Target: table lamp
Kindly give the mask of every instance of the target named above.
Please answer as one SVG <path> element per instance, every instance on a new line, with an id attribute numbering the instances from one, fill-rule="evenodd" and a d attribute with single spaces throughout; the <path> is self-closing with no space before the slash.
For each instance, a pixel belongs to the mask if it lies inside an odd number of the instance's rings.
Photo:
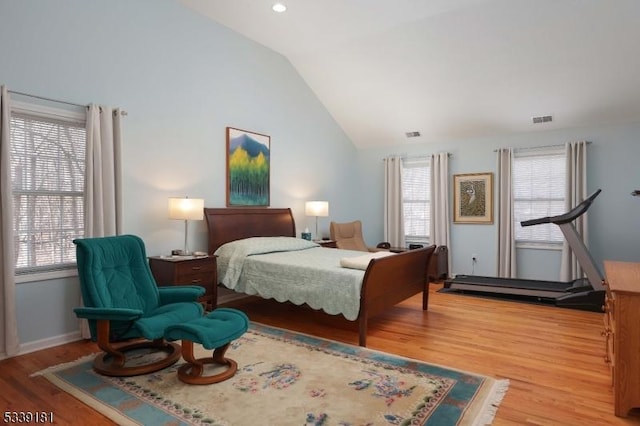
<path id="1" fill-rule="evenodd" d="M 181 198 L 169 198 L 169 199 L 168 207 L 169 211 L 169 219 L 185 220 L 185 234 L 183 255 L 187 255 L 190 254 L 188 247 L 188 220 L 204 220 L 204 199 L 192 199 L 187 197 Z"/>
<path id="2" fill-rule="evenodd" d="M 315 238 L 319 240 L 320 239 L 318 232 L 318 217 L 327 217 L 329 214 L 329 207 L 327 201 L 309 201 L 305 203 L 305 212 L 306 216 L 316 216 L 316 227 Z"/>

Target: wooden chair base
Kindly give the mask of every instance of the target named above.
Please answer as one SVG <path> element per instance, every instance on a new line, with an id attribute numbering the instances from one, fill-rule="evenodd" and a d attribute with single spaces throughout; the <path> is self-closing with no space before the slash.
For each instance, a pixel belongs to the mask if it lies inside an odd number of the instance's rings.
<path id="1" fill-rule="evenodd" d="M 125 377 L 146 374 L 160 370 L 170 366 L 177 362 L 180 358 L 180 345 L 173 342 L 167 342 L 164 338 L 160 338 L 153 340 L 139 340 L 131 343 L 117 344 L 112 343 L 109 338 L 110 334 L 110 320 L 97 320 L 97 341 L 99 348 L 105 352 L 95 357 L 93 367 L 96 372 L 103 375 L 119 377 Z M 167 355 L 155 361 L 137 365 L 131 365 L 127 366 L 127 362 L 131 363 L 131 357 L 127 357 L 129 352 L 141 349 L 152 349 L 158 352 L 163 352 Z"/>
<path id="2" fill-rule="evenodd" d="M 230 343 L 215 349 L 212 356 L 196 359 L 193 352 L 193 342 L 188 340 L 182 340 L 182 355 L 187 363 L 178 369 L 178 378 L 185 383 L 191 384 L 202 385 L 217 383 L 231 378 L 237 372 L 237 363 L 233 360 L 223 357 L 229 347 Z M 218 374 L 207 376 L 203 376 L 205 364 L 226 365 L 227 369 Z"/>
<path id="3" fill-rule="evenodd" d="M 93 363 L 93 367 L 96 372 L 103 375 L 119 377 L 125 377 L 146 374 L 160 370 L 175 364 L 180 358 L 181 353 L 179 344 L 173 342 L 143 341 L 122 346 L 117 349 L 117 352 L 107 352 L 96 356 Z M 163 352 L 167 355 L 156 361 L 140 365 L 126 366 L 127 359 L 125 354 L 134 350 L 144 349 L 146 348 L 154 349 L 158 352 Z"/>

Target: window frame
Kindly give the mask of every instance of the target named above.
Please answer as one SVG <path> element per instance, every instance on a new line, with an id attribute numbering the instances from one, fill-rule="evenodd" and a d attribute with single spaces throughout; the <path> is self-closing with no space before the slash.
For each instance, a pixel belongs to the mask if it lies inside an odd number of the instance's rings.
<path id="1" fill-rule="evenodd" d="M 403 217 L 403 223 L 405 242 L 407 244 L 423 244 L 428 245 L 431 239 L 430 235 L 431 197 L 431 161 L 429 156 L 422 157 L 402 158 L 402 189 Z M 427 174 L 426 181 L 426 213 L 427 219 L 426 236 L 408 235 L 406 229 L 406 222 L 405 195 L 404 197 L 405 189 L 405 169 L 409 168 L 413 165 L 414 168 L 422 167 L 426 167 Z"/>
<path id="2" fill-rule="evenodd" d="M 521 225 L 515 216 L 515 205 L 517 200 L 514 188 L 515 182 L 512 181 L 512 185 L 514 208 L 514 240 L 517 249 L 535 249 L 561 251 L 564 243 L 564 235 L 561 241 L 553 241 L 549 240 L 543 241 L 518 240 L 515 231 Z M 519 157 L 563 156 L 566 160 L 566 154 L 564 146 L 548 146 L 550 147 L 528 148 L 514 149 L 514 160 Z M 566 186 L 566 172 L 563 176 L 565 180 L 562 185 L 564 189 Z M 562 203 L 566 200 L 566 193 L 563 194 Z M 542 200 L 532 198 L 524 200 Z M 544 200 L 551 200 L 550 198 Z M 515 175 L 513 179 L 515 180 Z M 562 232 L 558 229 L 560 233 Z"/>
<path id="3" fill-rule="evenodd" d="M 61 108 L 35 103 L 25 102 L 17 100 L 11 100 L 10 107 L 10 121 L 16 115 L 67 122 L 74 125 L 86 128 L 86 110 L 82 107 L 77 107 Z M 50 267 L 36 268 L 16 268 L 14 276 L 17 284 L 22 283 L 49 280 L 68 277 L 77 276 L 77 269 L 74 263 L 66 263 L 64 264 L 55 264 Z M 86 181 L 82 193 L 82 199 L 84 204 L 86 198 Z"/>

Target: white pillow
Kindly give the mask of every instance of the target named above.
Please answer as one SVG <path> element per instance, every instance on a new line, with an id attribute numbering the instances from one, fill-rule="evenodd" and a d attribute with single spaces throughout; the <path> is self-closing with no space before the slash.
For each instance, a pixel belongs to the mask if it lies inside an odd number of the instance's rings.
<path id="1" fill-rule="evenodd" d="M 229 242 L 219 247 L 214 254 L 223 257 L 230 257 L 232 254 L 243 253 L 248 255 L 253 254 L 260 254 L 276 252 L 301 250 L 319 246 L 318 244 L 311 241 L 293 237 L 251 237 L 249 238 Z"/>

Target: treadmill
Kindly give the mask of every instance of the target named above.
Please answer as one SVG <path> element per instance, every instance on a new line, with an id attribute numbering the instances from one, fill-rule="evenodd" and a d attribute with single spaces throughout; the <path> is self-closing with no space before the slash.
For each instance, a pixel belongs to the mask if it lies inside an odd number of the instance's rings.
<path id="1" fill-rule="evenodd" d="M 605 290 L 603 284 L 603 278 L 587 248 L 577 232 L 573 223 L 577 218 L 586 213 L 595 198 L 600 194 L 601 190 L 598 190 L 569 212 L 561 215 L 529 220 L 521 222 L 521 226 L 531 226 L 548 223 L 553 223 L 559 226 L 586 276 L 569 282 L 561 282 L 465 275 L 458 275 L 454 278 L 445 281 L 443 292 L 450 292 L 467 293 L 540 303 L 553 304 L 560 307 L 599 312 L 603 312 Z"/>

